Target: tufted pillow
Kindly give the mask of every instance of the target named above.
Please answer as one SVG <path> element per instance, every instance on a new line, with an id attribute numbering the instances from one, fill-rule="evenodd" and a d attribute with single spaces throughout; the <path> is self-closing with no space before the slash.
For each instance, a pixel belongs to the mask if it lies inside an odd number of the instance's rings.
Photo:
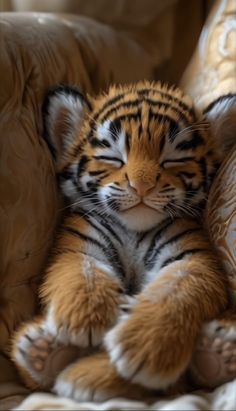
<path id="1" fill-rule="evenodd" d="M 236 303 L 236 145 L 222 165 L 210 191 L 208 206 L 208 216 L 207 220 L 212 239 L 219 252 L 223 265 L 228 274 L 234 303 Z"/>
<path id="2" fill-rule="evenodd" d="M 214 2 L 214 6 L 201 34 L 198 45 L 190 63 L 187 68 L 183 76 L 181 84 L 185 91 L 192 96 L 197 106 L 200 110 L 204 110 L 207 106 L 222 96 L 232 93 L 236 93 L 236 4 L 235 0 L 218 0 Z M 215 180 L 210 192 L 207 210 L 207 221 L 212 240 L 219 254 L 230 281 L 231 289 L 236 301 L 236 144 L 224 161 Z M 228 119 L 228 123 L 233 124 L 231 136 L 236 143 L 236 117 L 234 112 Z M 222 130 L 222 139 L 225 137 L 224 130 Z"/>

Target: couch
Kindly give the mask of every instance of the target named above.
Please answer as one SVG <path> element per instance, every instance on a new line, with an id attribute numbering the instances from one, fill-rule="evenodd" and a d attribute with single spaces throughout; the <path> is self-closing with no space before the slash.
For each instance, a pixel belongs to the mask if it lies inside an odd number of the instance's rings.
<path id="1" fill-rule="evenodd" d="M 0 98 L 0 226 L 1 234 L 0 269 L 0 409 L 38 410 L 47 409 L 86 409 L 90 410 L 107 409 L 168 409 L 223 410 L 236 409 L 236 380 L 224 385 L 211 392 L 197 392 L 172 398 L 158 399 L 152 404 L 116 399 L 100 405 L 91 403 L 81 404 L 45 393 L 31 393 L 23 384 L 9 359 L 9 350 L 12 333 L 21 322 L 30 318 L 40 310 L 37 298 L 37 290 L 56 227 L 60 220 L 63 204 L 57 189 L 55 174 L 48 149 L 42 137 L 41 106 L 46 90 L 55 83 L 67 83 L 79 85 L 82 90 L 92 94 L 107 88 L 111 82 L 122 83 L 146 78 L 155 79 L 159 78 L 177 82 L 193 97 L 198 108 L 202 109 L 221 95 L 236 91 L 236 49 L 235 0 L 219 0 L 215 1 L 203 29 L 194 53 L 183 74 L 184 64 L 197 38 L 204 18 L 195 17 L 192 38 L 190 33 L 186 34 L 176 16 L 181 2 L 169 0 L 167 9 L 158 8 L 154 19 L 148 20 L 148 29 L 146 33 L 139 28 L 129 32 L 126 19 L 119 28 L 116 21 L 101 22 L 85 17 L 72 14 L 32 12 L 2 13 L 0 21 L 1 44 L 0 71 L 2 84 Z M 209 197 L 206 222 L 213 242 L 220 255 L 224 268 L 228 274 L 232 290 L 236 291 L 236 244 L 235 240 L 236 216 L 236 152 L 235 147 L 225 159 L 214 182 Z M 163 29 L 170 29 L 172 42 L 162 44 Z M 185 9 L 186 17 L 198 9 L 195 0 L 193 10 Z M 186 19 L 187 30 L 191 28 L 191 20 Z M 158 41 L 156 49 L 152 38 L 156 37 Z M 183 47 L 179 46 L 178 39 L 183 39 Z M 160 31 L 155 29 L 160 20 Z M 167 26 L 163 25 L 163 17 Z"/>

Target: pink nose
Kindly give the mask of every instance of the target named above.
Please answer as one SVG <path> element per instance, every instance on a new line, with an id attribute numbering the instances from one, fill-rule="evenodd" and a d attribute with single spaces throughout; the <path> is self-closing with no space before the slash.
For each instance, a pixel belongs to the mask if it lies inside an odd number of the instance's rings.
<path id="1" fill-rule="evenodd" d="M 133 189 L 134 189 L 137 194 L 142 197 L 144 197 L 149 191 L 155 187 L 155 185 L 154 183 L 149 181 L 148 182 L 144 182 L 143 180 L 134 181 L 132 180 L 130 181 L 129 182 L 129 186 Z"/>

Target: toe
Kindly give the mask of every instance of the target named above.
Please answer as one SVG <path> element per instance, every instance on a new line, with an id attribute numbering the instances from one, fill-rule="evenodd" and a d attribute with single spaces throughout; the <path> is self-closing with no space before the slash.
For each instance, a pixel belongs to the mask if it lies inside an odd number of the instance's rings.
<path id="1" fill-rule="evenodd" d="M 32 365 L 35 370 L 38 371 L 38 372 L 43 370 L 44 364 L 42 361 L 38 360 L 37 360 L 33 362 Z"/>
<path id="2" fill-rule="evenodd" d="M 220 349 L 222 346 L 222 341 L 221 339 L 217 337 L 217 338 L 214 339 L 212 344 L 212 348 L 215 349 Z"/>
<path id="3" fill-rule="evenodd" d="M 47 338 L 40 338 L 34 341 L 34 343 L 35 347 L 46 350 L 49 348 L 49 339 Z"/>

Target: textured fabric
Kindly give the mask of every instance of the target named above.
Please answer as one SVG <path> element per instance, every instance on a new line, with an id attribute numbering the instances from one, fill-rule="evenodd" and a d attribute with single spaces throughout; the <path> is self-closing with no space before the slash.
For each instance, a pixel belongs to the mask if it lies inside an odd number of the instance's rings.
<path id="1" fill-rule="evenodd" d="M 216 0 L 211 12 L 202 32 L 195 52 L 182 78 L 181 85 L 184 90 L 192 96 L 197 106 L 202 109 L 220 96 L 227 93 L 236 91 L 236 4 L 235 0 Z"/>
<path id="2" fill-rule="evenodd" d="M 105 402 L 101 404 L 95 403 L 77 403 L 64 398 L 58 398 L 54 396 L 45 394 L 34 394 L 27 398 L 16 410 L 53 410 L 79 410 L 83 411 L 90 410 L 98 411 L 101 410 L 105 411 L 122 410 L 136 410 L 150 410 L 157 411 L 155 410 L 184 411 L 196 410 L 207 411 L 224 410 L 226 411 L 235 410 L 236 404 L 236 380 L 218 388 L 211 393 L 202 393 L 198 392 L 187 395 L 183 395 L 177 398 L 158 401 L 148 405 L 146 403 L 134 401 L 128 401 L 124 399 L 116 399 Z"/>
<path id="3" fill-rule="evenodd" d="M 233 148 L 233 150 L 223 164 L 212 187 L 209 198 L 208 211 L 208 224 L 211 235 L 218 252 L 221 258 L 221 260 L 230 280 L 230 289 L 233 303 L 236 308 L 236 148 Z"/>
<path id="4" fill-rule="evenodd" d="M 236 4 L 235 0 L 219 0 L 215 2 L 214 7 L 202 32 L 197 48 L 191 61 L 182 79 L 182 86 L 193 98 L 199 109 L 203 109 L 209 104 L 220 96 L 230 93 L 236 93 Z M 223 265 L 230 279 L 232 293 L 235 297 L 234 301 L 236 305 L 236 148 L 234 148 L 222 166 L 216 178 L 211 190 L 208 203 L 207 220 L 212 239 L 222 260 Z"/>
<path id="5" fill-rule="evenodd" d="M 94 18 L 98 21 L 105 23 L 131 38 L 136 39 L 149 52 L 155 64 L 155 75 L 156 79 L 161 79 L 175 83 L 178 81 L 190 58 L 193 50 L 196 44 L 210 4 L 213 0 L 190 0 L 145 0 L 112 0 L 114 1 L 106 0 L 39 0 L 11 0 L 11 10 L 24 11 L 35 11 L 73 13 Z M 186 32 L 191 33 L 191 35 L 186 36 Z"/>

